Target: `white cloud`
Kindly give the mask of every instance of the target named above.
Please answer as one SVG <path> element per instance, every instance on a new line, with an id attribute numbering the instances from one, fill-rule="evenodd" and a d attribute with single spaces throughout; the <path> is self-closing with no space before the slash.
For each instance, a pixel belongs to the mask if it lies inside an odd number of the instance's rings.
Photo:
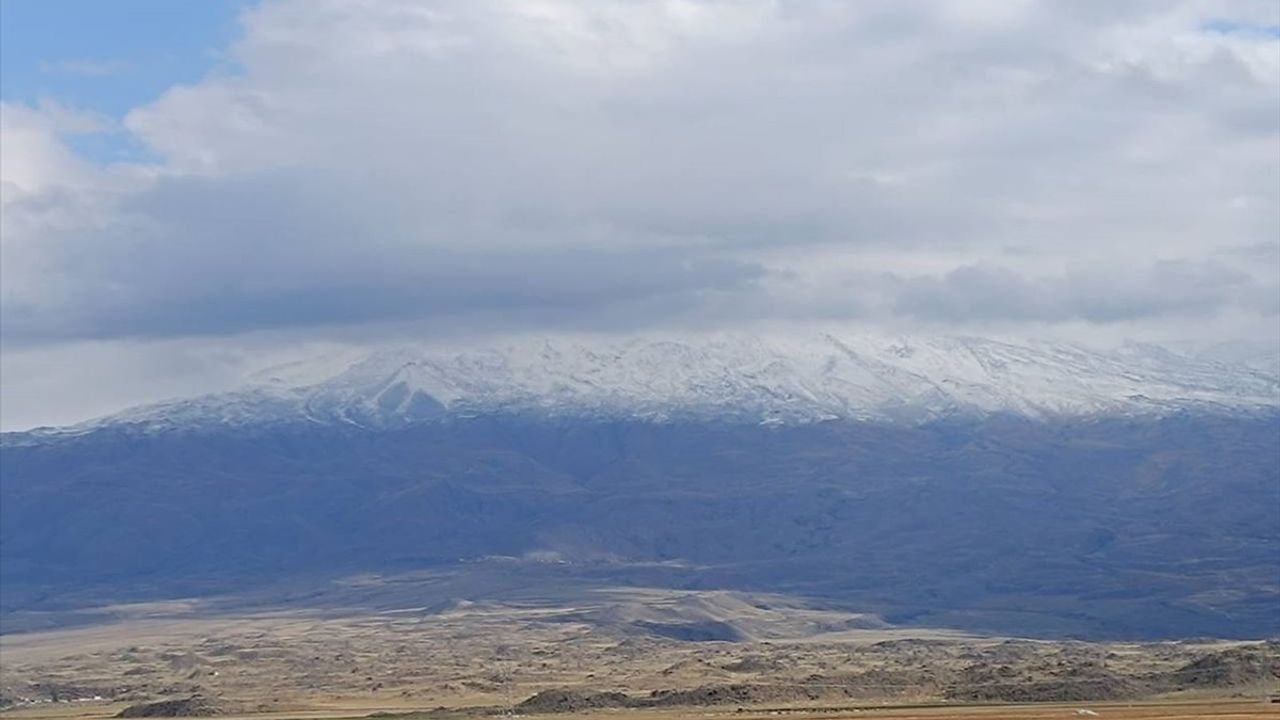
<path id="1" fill-rule="evenodd" d="M 1028 332 L 1112 332 L 1217 340 L 1275 329 L 1280 232 L 1280 41 L 1274 34 L 1213 29 L 1280 26 L 1275 3 L 811 2 L 452 2 L 276 0 L 245 13 L 242 37 L 230 51 L 239 68 L 170 91 L 125 116 L 122 126 L 157 159 L 145 166 L 93 167 L 59 139 L 75 125 L 48 108 L 4 105 L 4 331 L 10 344 L 224 335 L 267 330 L 319 337 L 349 328 L 606 328 L 844 318 L 884 324 L 937 323 L 961 332 L 1021 323 Z"/>
<path id="2" fill-rule="evenodd" d="M 49 103 L 36 107 L 0 102 L 0 135 L 3 139 L 3 151 L 0 155 L 0 181 L 6 185 L 6 201 L 62 186 L 80 186 L 92 172 L 88 164 L 76 156 L 60 139 L 66 133 L 89 133 L 101 130 L 102 120 L 94 115 L 75 111 Z"/>

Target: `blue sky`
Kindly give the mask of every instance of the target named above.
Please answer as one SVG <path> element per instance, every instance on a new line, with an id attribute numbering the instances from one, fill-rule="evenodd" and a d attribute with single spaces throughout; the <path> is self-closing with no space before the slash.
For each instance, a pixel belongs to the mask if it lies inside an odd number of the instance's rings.
<path id="1" fill-rule="evenodd" d="M 1280 25 L 1266 25 L 1249 23 L 1231 19 L 1220 18 L 1208 21 L 1203 26 L 1206 31 L 1219 33 L 1251 35 L 1263 38 L 1280 38 Z"/>
<path id="2" fill-rule="evenodd" d="M 129 109 L 153 101 L 173 85 L 197 82 L 209 73 L 233 71 L 225 50 L 238 33 L 238 17 L 248 0 L 5 0 L 0 3 L 0 99 L 32 105 L 48 100 L 73 109 L 96 113 L 118 122 Z M 122 132 L 108 132 L 69 139 L 78 151 L 101 161 L 121 160 L 136 151 Z"/>

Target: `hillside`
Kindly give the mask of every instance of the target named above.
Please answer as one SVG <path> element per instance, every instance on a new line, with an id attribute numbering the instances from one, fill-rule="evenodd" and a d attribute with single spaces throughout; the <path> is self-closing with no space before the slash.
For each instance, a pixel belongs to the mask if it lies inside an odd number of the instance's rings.
<path id="1" fill-rule="evenodd" d="M 1145 348 L 1105 356 L 972 340 L 885 348 L 874 365 L 870 353 L 777 355 L 761 340 L 746 351 L 710 356 L 710 348 L 633 343 L 609 350 L 543 345 L 543 355 L 481 351 L 452 355 L 377 354 L 316 376 L 315 367 L 288 368 L 304 383 L 277 374 L 237 393 L 167 403 L 71 428 L 6 435 L 0 489 L 0 577 L 7 616 L 128 600 L 246 592 L 286 580 L 323 582 L 346 574 L 483 565 L 501 557 L 528 571 L 529 581 L 775 591 L 819 598 L 901 623 L 1037 636 L 1150 637 L 1201 635 L 1253 638 L 1280 633 L 1280 419 L 1270 376 Z M 853 384 L 854 369 L 876 372 Z"/>

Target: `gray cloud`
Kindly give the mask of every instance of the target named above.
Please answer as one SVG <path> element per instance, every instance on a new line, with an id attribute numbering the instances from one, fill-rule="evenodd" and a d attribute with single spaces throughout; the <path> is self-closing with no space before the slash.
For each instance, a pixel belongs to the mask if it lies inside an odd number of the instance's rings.
<path id="1" fill-rule="evenodd" d="M 287 175 L 226 180 L 202 178 L 168 179 L 122 205 L 119 226 L 58 236 L 57 268 L 73 279 L 43 305 L 7 305 L 4 330 L 18 342 L 122 337 L 165 337 L 355 323 L 460 318 L 479 326 L 519 329 L 520 323 L 601 325 L 612 319 L 621 327 L 644 321 L 629 315 L 646 306 L 657 315 L 676 315 L 697 304 L 699 294 L 746 290 L 765 273 L 756 263 L 697 248 L 674 250 L 635 244 L 613 247 L 586 242 L 538 247 L 493 243 L 493 232 L 448 223 L 421 231 L 442 235 L 427 242 L 396 227 L 384 228 L 333 198 L 324 198 Z M 563 231 L 560 227 L 536 228 L 536 222 L 521 238 Z M 483 232 L 478 242 L 467 236 Z"/>
<path id="2" fill-rule="evenodd" d="M 1081 320 L 1097 323 L 1111 323 L 1163 316 L 1209 317 L 1227 306 L 1237 306 L 1262 315 L 1273 315 L 1280 300 L 1280 282 L 1263 283 L 1244 273 L 1213 263 L 1158 262 L 1144 268 L 1099 272 L 1075 272 L 1053 277 L 1028 277 L 998 266 L 964 266 L 939 277 L 919 277 L 895 281 L 894 310 L 902 314 L 933 320 L 956 321 L 984 320 L 1058 322 Z"/>
<path id="3" fill-rule="evenodd" d="M 1264 34 L 1221 32 L 1207 24 L 1227 18 L 1246 27 L 1275 25 L 1273 6 L 1184 3 L 590 3 L 368 3 L 278 0 L 246 13 L 243 37 L 231 51 L 241 70 L 173 89 L 122 123 L 156 162 L 103 168 L 77 158 L 56 140 L 67 120 L 37 109 L 6 107 L 6 158 L 0 327 L 7 342 L 29 345 L 86 338 L 162 338 L 366 324 L 432 323 L 502 329 L 585 327 L 621 330 L 674 323 L 729 325 L 770 318 L 940 322 L 959 328 L 987 323 L 1181 323 L 1192 337 L 1216 314 L 1274 317 L 1279 269 L 1266 253 L 1280 233 L 1280 40 Z"/>

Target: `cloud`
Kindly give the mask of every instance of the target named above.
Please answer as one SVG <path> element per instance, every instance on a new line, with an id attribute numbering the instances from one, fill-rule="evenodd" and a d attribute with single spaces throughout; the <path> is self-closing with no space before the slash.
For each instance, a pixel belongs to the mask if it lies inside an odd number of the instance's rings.
<path id="1" fill-rule="evenodd" d="M 201 336 L 367 325 L 630 329 L 686 323 L 732 325 L 777 318 L 932 322 L 965 329 L 991 323 L 1180 325 L 1188 336 L 1210 332 L 1217 314 L 1274 320 L 1277 268 L 1269 260 L 1280 225 L 1280 39 L 1239 29 L 1276 25 L 1272 3 L 793 3 L 674 0 L 652 3 L 324 1 L 275 0 L 244 13 L 242 36 L 229 51 L 237 67 L 171 90 L 123 118 L 122 126 L 155 160 L 101 167 L 75 155 L 65 135 L 94 129 L 61 109 L 5 103 L 3 133 L 4 230 L 0 330 L 9 344 Z"/>
<path id="2" fill-rule="evenodd" d="M 256 370 L 303 358 L 312 358 L 344 350 L 341 344 L 312 342 L 294 335 L 285 341 L 251 334 L 230 340 L 224 337 L 187 338 L 166 340 L 91 340 L 29 346 L 7 346 L 0 356 L 0 374 L 3 378 L 0 429 L 6 431 L 67 424 L 116 411 L 127 406 L 235 388 Z"/>
<path id="3" fill-rule="evenodd" d="M 1161 316 L 1211 316 L 1226 307 L 1237 306 L 1264 316 L 1275 315 L 1280 305 L 1280 278 L 1267 283 L 1218 263 L 1157 262 L 1142 268 L 1076 271 L 1059 276 L 1028 277 L 1004 268 L 980 265 L 959 267 L 940 277 L 921 277 L 898 280 L 894 309 L 904 315 L 951 322 L 976 320 L 1060 322 L 1082 320 L 1094 323 L 1112 323 Z"/>
<path id="4" fill-rule="evenodd" d="M 7 199 L 12 200 L 18 195 L 29 195 L 61 187 L 80 185 L 91 171 L 89 164 L 79 158 L 63 142 L 67 135 L 92 133 L 103 129 L 104 120 L 90 113 L 78 112 L 54 103 L 44 103 L 34 108 L 20 104 L 0 103 L 0 138 L 3 142 L 0 158 L 0 182 L 4 183 Z"/>

